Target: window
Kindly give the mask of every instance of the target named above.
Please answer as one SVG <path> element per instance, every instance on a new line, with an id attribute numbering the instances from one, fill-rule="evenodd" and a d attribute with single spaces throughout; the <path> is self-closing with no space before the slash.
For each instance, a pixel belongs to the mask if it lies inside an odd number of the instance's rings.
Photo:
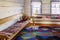
<path id="1" fill-rule="evenodd" d="M 60 2 L 52 2 L 51 5 L 51 14 L 60 14 Z"/>
<path id="2" fill-rule="evenodd" d="M 32 16 L 39 15 L 41 14 L 41 2 L 32 2 Z"/>

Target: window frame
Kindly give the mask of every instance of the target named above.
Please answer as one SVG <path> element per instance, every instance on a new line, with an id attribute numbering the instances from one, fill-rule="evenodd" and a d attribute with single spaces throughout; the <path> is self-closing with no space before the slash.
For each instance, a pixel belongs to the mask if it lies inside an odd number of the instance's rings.
<path id="1" fill-rule="evenodd" d="M 52 14 L 52 4 L 53 2 L 58 2 L 58 1 L 52 1 L 50 2 L 50 15 L 60 15 L 60 14 Z M 59 2 L 60 2 L 60 1 Z"/>
<path id="2" fill-rule="evenodd" d="M 40 14 L 37 16 L 42 15 L 42 1 L 40 1 L 41 5 Z M 32 2 L 34 1 L 31 0 L 31 6 L 30 4 L 31 10 L 30 8 L 31 12 L 31 16 L 33 16 L 32 11 Z"/>

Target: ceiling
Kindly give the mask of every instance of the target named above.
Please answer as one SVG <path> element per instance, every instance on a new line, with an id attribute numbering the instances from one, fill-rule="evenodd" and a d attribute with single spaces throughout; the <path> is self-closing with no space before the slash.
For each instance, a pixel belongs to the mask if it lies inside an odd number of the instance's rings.
<path id="1" fill-rule="evenodd" d="M 32 2 L 40 2 L 42 0 L 32 0 Z"/>

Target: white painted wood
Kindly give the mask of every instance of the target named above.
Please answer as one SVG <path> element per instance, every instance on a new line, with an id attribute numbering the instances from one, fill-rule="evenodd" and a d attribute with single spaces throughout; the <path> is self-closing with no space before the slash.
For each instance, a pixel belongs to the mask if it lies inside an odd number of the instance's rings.
<path id="1" fill-rule="evenodd" d="M 0 0 L 0 19 L 2 19 L 16 14 L 22 13 L 23 11 L 24 0 Z"/>
<path id="2" fill-rule="evenodd" d="M 9 27 L 18 21 L 19 20 L 15 19 L 10 21 L 9 21 L 1 25 L 0 26 L 0 31 L 1 31 Z"/>
<path id="3" fill-rule="evenodd" d="M 35 23 L 46 24 L 60 24 L 60 22 L 46 22 L 42 21 L 44 22 L 33 22 Z"/>

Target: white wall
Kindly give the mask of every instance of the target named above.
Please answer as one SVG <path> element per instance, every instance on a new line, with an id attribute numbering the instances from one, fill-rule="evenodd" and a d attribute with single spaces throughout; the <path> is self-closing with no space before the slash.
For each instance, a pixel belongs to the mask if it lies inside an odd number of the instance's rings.
<path id="1" fill-rule="evenodd" d="M 42 14 L 50 14 L 50 0 L 42 0 Z"/>
<path id="2" fill-rule="evenodd" d="M 16 14 L 22 13 L 23 11 L 24 0 L 0 0 L 0 19 L 2 19 Z M 17 18 L 13 18 L 13 20 L 7 21 L 7 22 L 0 25 L 0 31 L 1 31 L 9 27 L 15 23 L 19 20 L 21 19 L 19 19 L 20 17 Z M 20 16 L 22 16 L 21 14 Z"/>
<path id="3" fill-rule="evenodd" d="M 0 19 L 14 15 L 22 12 L 23 8 L 23 5 L 24 1 L 22 0 L 4 0 L 6 1 L 0 0 Z"/>

